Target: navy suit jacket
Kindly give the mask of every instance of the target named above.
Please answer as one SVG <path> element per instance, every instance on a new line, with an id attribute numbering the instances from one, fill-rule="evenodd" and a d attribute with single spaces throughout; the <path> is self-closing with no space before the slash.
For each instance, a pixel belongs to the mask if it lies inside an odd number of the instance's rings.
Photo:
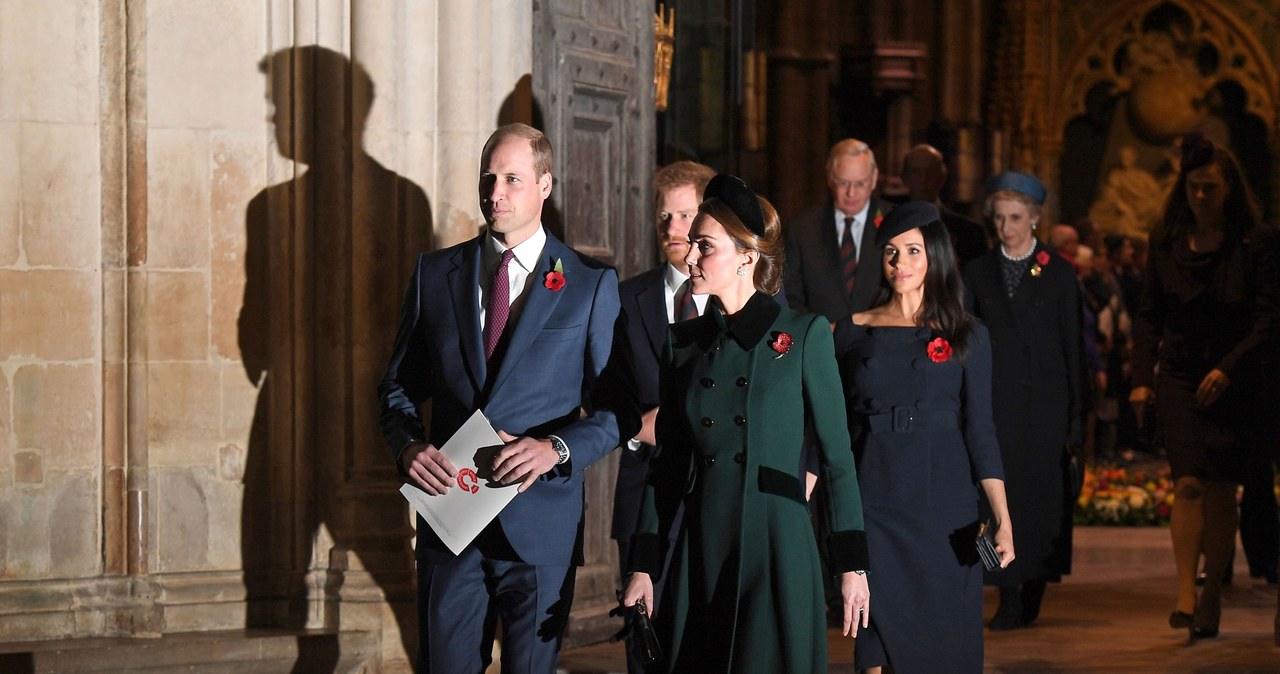
<path id="1" fill-rule="evenodd" d="M 407 290 L 393 353 L 379 388 L 382 431 L 394 458 L 413 439 L 423 439 L 440 448 L 475 410 L 482 409 L 494 427 L 516 436 L 545 437 L 552 433 L 563 439 L 571 451 L 571 461 L 548 472 L 504 509 L 497 519 L 507 539 L 522 561 L 531 564 L 581 564 L 581 523 L 583 508 L 583 471 L 638 430 L 638 415 L 627 402 L 630 374 L 624 348 L 613 354 L 623 365 L 609 368 L 623 378 L 605 385 L 601 380 L 611 353 L 615 330 L 621 330 L 616 270 L 576 252 L 549 234 L 525 302 L 496 371 L 488 372 L 479 320 L 482 235 L 470 241 L 420 256 Z M 422 518 L 418 518 L 418 556 L 440 561 L 453 557 Z M 558 292 L 546 288 L 541 280 L 561 260 L 565 285 Z M 418 406 L 431 400 L 430 429 L 425 434 Z M 619 396 L 606 403 L 598 393 L 611 390 Z"/>
<path id="2" fill-rule="evenodd" d="M 668 328 L 668 318 L 665 296 L 665 274 L 668 266 L 665 262 L 656 267 L 622 282 L 619 287 L 622 311 L 626 318 L 626 335 L 634 368 L 635 392 L 641 412 L 659 405 L 658 376 L 659 357 L 665 344 Z M 640 503 L 648 468 L 648 461 L 654 450 L 652 445 L 642 444 L 638 450 L 630 451 L 624 447 L 621 452 L 617 476 L 611 537 L 628 543 L 638 521 Z"/>
<path id="3" fill-rule="evenodd" d="M 883 274 L 880 255 L 874 252 L 876 231 L 875 218 L 889 213 L 891 205 L 872 196 L 858 251 L 858 260 L 853 297 L 846 293 L 835 226 L 835 210 L 831 202 L 809 209 L 784 224 L 786 250 L 784 286 L 790 308 L 823 315 L 832 323 L 847 320 L 854 313 L 867 310 L 879 287 Z"/>

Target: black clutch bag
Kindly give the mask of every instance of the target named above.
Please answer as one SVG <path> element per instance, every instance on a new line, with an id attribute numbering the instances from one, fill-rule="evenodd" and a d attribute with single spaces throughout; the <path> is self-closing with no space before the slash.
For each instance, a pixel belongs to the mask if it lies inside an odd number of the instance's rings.
<path id="1" fill-rule="evenodd" d="M 999 554 L 996 550 L 993 531 L 989 525 L 989 520 L 980 525 L 975 541 L 975 545 L 982 562 L 987 571 L 999 571 L 1001 559 Z"/>
<path id="2" fill-rule="evenodd" d="M 644 601 L 640 599 L 633 607 L 632 626 L 627 645 L 635 659 L 647 666 L 663 660 L 663 654 L 655 631 Z"/>
<path id="3" fill-rule="evenodd" d="M 639 600 L 631 607 L 620 606 L 610 611 L 610 615 L 620 615 L 624 617 L 624 627 L 609 640 L 613 642 L 625 639 L 627 647 L 633 659 L 645 665 L 655 664 L 663 659 L 663 653 L 646 606 L 643 600 Z"/>

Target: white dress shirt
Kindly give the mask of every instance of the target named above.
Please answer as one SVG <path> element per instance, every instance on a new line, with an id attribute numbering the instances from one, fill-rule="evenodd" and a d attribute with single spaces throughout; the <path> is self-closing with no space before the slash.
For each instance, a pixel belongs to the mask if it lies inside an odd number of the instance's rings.
<path id="1" fill-rule="evenodd" d="M 837 245 L 844 246 L 843 238 L 845 226 L 845 218 L 852 216 L 854 220 L 852 224 L 851 231 L 854 238 L 856 256 L 860 261 L 863 252 L 861 244 L 870 205 L 870 198 L 862 210 L 855 214 L 845 214 L 837 208 L 833 209 L 835 214 L 835 222 L 837 234 Z"/>
<path id="2" fill-rule="evenodd" d="M 508 266 L 510 312 L 507 321 L 507 326 L 514 326 L 518 319 L 527 298 L 526 291 L 534 280 L 533 276 L 547 239 L 545 231 L 540 225 L 528 239 L 511 249 L 514 255 Z M 482 268 L 479 281 L 480 297 L 480 329 L 482 334 L 486 324 L 489 296 L 493 279 L 506 247 L 491 236 L 486 236 L 482 246 Z"/>
<path id="3" fill-rule="evenodd" d="M 666 267 L 664 278 L 664 290 L 666 313 L 669 323 L 676 322 L 675 296 L 682 284 L 689 279 L 689 276 L 669 263 Z M 693 294 L 692 296 L 699 316 L 704 313 L 709 296 L 704 294 Z"/>

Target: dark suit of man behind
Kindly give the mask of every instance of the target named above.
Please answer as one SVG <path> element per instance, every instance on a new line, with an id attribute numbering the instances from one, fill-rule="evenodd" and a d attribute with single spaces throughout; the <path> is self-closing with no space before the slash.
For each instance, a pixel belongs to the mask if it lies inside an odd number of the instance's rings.
<path id="1" fill-rule="evenodd" d="M 618 445 L 620 432 L 634 434 L 634 426 L 620 430 L 615 413 L 590 405 L 586 398 L 609 359 L 619 309 L 615 271 L 575 252 L 540 228 L 541 207 L 551 190 L 550 146 L 540 132 L 523 125 L 509 125 L 491 136 L 481 161 L 480 201 L 490 230 L 471 241 L 421 256 L 407 290 L 393 356 L 379 388 L 383 432 L 402 471 L 429 495 L 446 492 L 457 469 L 437 450 L 475 410 L 482 409 L 495 428 L 516 435 L 494 459 L 494 480 L 507 484 L 521 483 L 521 493 L 476 540 L 455 558 L 420 517 L 418 521 L 419 672 L 480 672 L 488 665 L 496 618 L 503 620 L 503 672 L 553 672 L 573 594 L 573 565 L 581 562 L 580 524 L 583 506 L 583 470 Z M 498 287 L 511 288 L 510 318 L 500 317 Z M 424 433 L 417 405 L 431 400 L 430 430 Z M 504 285 L 495 270 L 504 265 L 514 276 Z M 506 326 L 487 344 L 486 325 Z M 517 256 L 504 263 L 497 261 L 508 248 Z M 564 285 L 555 283 L 557 263 Z M 496 339 L 492 355 L 486 358 L 487 347 Z"/>
<path id="2" fill-rule="evenodd" d="M 787 301 L 791 308 L 824 315 L 832 323 L 847 319 L 854 313 L 868 309 L 882 278 L 881 256 L 874 246 L 876 224 L 891 208 L 872 195 L 879 177 L 874 155 L 864 142 L 846 138 L 832 147 L 827 164 L 827 178 L 833 199 L 826 204 L 812 208 L 784 223 L 786 250 L 784 285 Z M 849 293 L 841 259 L 844 218 L 852 218 L 857 260 L 853 291 Z"/>

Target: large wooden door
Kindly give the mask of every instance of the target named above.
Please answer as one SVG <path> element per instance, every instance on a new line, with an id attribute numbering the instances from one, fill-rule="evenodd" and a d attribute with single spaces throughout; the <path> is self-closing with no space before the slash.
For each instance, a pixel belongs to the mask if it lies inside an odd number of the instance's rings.
<path id="1" fill-rule="evenodd" d="M 622 279 L 651 266 L 656 258 L 652 225 L 651 182 L 654 169 L 654 12 L 652 0 L 535 0 L 533 22 L 533 92 L 538 111 L 556 154 L 554 173 L 556 182 L 547 224 L 575 249 L 615 265 Z M 606 614 L 616 603 L 618 565 L 615 547 L 609 536 L 617 458 L 615 454 L 589 468 L 586 475 L 585 566 L 579 569 L 573 612 L 566 637 L 570 644 L 592 643 L 608 637 L 620 624 Z"/>

